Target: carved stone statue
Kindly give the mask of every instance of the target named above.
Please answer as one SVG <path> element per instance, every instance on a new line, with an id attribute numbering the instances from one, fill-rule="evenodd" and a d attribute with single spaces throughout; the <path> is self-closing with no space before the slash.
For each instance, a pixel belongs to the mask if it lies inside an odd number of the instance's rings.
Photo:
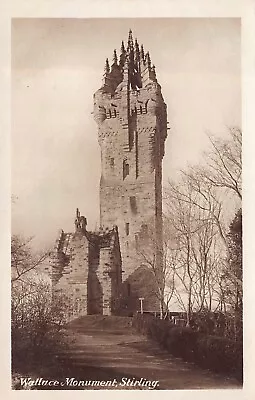
<path id="1" fill-rule="evenodd" d="M 85 231 L 86 229 L 87 223 L 87 219 L 83 216 L 81 216 L 80 219 L 80 225 L 81 229 Z"/>
<path id="2" fill-rule="evenodd" d="M 78 218 L 76 218 L 75 221 L 75 225 L 76 229 L 79 229 L 80 227 L 80 222 Z"/>
<path id="3" fill-rule="evenodd" d="M 80 219 L 80 212 L 78 208 L 76 210 L 76 215 L 75 224 L 76 230 L 80 228 L 81 228 Z"/>
<path id="4" fill-rule="evenodd" d="M 87 219 L 83 216 L 80 215 L 80 212 L 78 208 L 76 209 L 76 213 L 75 226 L 76 230 L 80 229 L 84 231 L 86 231 L 87 221 Z"/>

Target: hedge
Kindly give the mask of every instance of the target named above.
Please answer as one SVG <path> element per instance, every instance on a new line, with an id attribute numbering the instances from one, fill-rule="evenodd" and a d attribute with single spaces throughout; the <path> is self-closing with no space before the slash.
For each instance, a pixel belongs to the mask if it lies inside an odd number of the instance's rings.
<path id="1" fill-rule="evenodd" d="M 133 326 L 140 332 L 146 335 L 157 342 L 170 353 L 187 361 L 192 362 L 201 367 L 228 376 L 233 376 L 242 382 L 243 376 L 243 350 L 241 341 L 236 342 L 223 337 L 208 335 L 192 330 L 190 327 L 178 327 L 173 322 L 166 320 L 161 320 L 150 315 L 145 315 L 137 314 L 133 319 Z"/>

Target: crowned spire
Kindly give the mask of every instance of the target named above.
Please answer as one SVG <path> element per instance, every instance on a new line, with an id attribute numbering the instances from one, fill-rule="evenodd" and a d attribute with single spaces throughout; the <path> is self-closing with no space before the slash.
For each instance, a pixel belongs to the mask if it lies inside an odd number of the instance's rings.
<path id="1" fill-rule="evenodd" d="M 142 88 L 145 81 L 146 83 L 148 79 L 155 82 L 157 81 L 156 76 L 155 66 L 152 64 L 149 52 L 145 53 L 143 45 L 139 45 L 137 38 L 133 38 L 132 30 L 130 28 L 128 35 L 127 44 L 123 40 L 121 43 L 119 56 L 114 48 L 111 64 L 107 58 L 105 63 L 103 79 L 103 86 L 106 90 L 114 92 L 123 79 L 123 82 L 128 79 L 132 88 L 133 89 Z"/>

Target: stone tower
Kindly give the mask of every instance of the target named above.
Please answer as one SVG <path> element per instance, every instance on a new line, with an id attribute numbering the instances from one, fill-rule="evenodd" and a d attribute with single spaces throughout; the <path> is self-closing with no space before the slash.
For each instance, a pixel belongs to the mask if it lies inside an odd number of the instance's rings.
<path id="1" fill-rule="evenodd" d="M 115 49 L 111 66 L 106 58 L 102 86 L 94 95 L 94 117 L 98 127 L 98 138 L 101 150 L 100 210 L 100 224 L 104 227 L 118 226 L 122 263 L 124 288 L 123 296 L 126 309 L 131 310 L 139 309 L 139 297 L 143 297 L 145 309 L 155 309 L 155 298 L 152 294 L 153 276 L 150 272 L 145 278 L 146 264 L 146 259 L 153 255 L 153 264 L 160 271 L 162 252 L 162 161 L 164 154 L 164 146 L 167 135 L 167 118 L 166 105 L 162 96 L 161 87 L 157 80 L 155 67 L 151 62 L 149 51 L 145 53 L 143 46 L 134 41 L 130 29 L 127 45 L 122 42 L 119 58 Z"/>

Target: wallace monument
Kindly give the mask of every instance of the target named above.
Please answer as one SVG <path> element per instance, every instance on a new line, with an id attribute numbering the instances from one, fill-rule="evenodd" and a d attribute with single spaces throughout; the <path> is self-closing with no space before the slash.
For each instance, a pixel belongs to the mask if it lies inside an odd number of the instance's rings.
<path id="1" fill-rule="evenodd" d="M 159 283 L 155 276 L 155 270 L 160 275 L 162 264 L 162 162 L 167 131 L 167 110 L 161 92 L 161 87 L 157 80 L 155 66 L 151 63 L 150 54 L 133 38 L 130 30 L 127 44 L 122 42 L 119 58 L 115 49 L 112 64 L 106 59 L 102 85 L 94 95 L 94 118 L 98 128 L 98 139 L 101 150 L 100 209 L 100 229 L 96 232 L 87 231 L 87 219 L 80 215 L 79 209 L 76 210 L 74 233 L 61 232 L 52 255 L 52 279 L 53 293 L 63 293 L 68 299 L 68 317 L 73 318 L 88 314 L 117 315 L 131 315 L 140 308 L 139 299 L 143 299 L 144 310 L 159 311 L 158 288 Z M 153 257 L 153 265 L 146 263 L 148 257 Z"/>

